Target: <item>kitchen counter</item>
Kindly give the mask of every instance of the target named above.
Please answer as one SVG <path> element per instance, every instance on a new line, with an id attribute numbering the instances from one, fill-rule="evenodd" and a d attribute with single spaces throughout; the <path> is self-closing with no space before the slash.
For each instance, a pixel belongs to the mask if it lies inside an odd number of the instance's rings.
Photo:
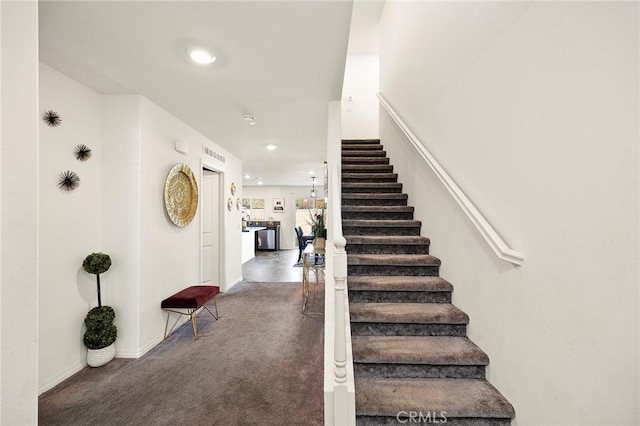
<path id="1" fill-rule="evenodd" d="M 255 255 L 255 243 L 256 239 L 255 236 L 257 231 L 267 229 L 263 226 L 246 226 L 242 231 L 242 264 L 252 259 Z"/>
<path id="2" fill-rule="evenodd" d="M 262 226 L 247 226 L 241 231 L 244 232 L 253 232 L 266 229 L 266 227 Z"/>

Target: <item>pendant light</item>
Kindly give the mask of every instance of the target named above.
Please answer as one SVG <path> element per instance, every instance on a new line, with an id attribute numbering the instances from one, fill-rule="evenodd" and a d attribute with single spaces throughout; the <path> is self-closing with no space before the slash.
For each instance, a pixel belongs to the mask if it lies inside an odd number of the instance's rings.
<path id="1" fill-rule="evenodd" d="M 312 185 L 312 189 L 310 193 L 310 197 L 315 199 L 316 197 L 317 199 L 317 192 L 315 189 L 315 182 L 316 176 L 312 177 L 312 181 L 313 181 Z"/>

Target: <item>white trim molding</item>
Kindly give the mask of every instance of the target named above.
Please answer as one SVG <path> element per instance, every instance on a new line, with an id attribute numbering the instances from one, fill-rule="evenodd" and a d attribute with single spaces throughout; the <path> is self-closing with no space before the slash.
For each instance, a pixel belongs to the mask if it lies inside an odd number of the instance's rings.
<path id="1" fill-rule="evenodd" d="M 394 121 L 445 187 L 477 229 L 491 248 L 499 258 L 515 265 L 522 265 L 524 258 L 522 254 L 509 246 L 455 182 L 433 156 L 419 140 L 384 98 L 380 92 L 377 95 L 380 103 L 389 115 Z"/>
<path id="2" fill-rule="evenodd" d="M 341 165 L 333 166 L 329 177 L 330 225 L 330 239 L 325 256 L 326 261 L 325 286 L 325 362 L 324 366 L 325 378 L 325 426 L 355 426 L 356 422 L 355 399 L 355 385 L 351 339 L 349 305 L 347 283 L 347 254 L 345 250 L 347 242 L 342 234 L 341 201 Z"/>
<path id="3" fill-rule="evenodd" d="M 326 176 L 328 183 L 324 188 L 328 188 L 329 209 L 327 213 L 327 225 L 328 237 L 325 256 L 325 289 L 324 354 L 324 426 L 356 426 L 355 405 L 355 386 L 352 351 L 348 294 L 346 240 L 342 234 L 341 197 L 341 169 L 340 102 L 331 101 L 329 105 L 329 116 Z"/>

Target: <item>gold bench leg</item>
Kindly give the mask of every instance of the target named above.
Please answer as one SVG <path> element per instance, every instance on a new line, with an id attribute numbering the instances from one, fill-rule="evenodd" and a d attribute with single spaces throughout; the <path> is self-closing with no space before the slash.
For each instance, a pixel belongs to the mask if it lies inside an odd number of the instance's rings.
<path id="1" fill-rule="evenodd" d="M 167 317 L 165 325 L 165 330 L 164 339 L 165 341 L 170 334 L 171 334 L 178 322 L 180 318 L 180 315 L 185 315 L 182 313 L 170 310 L 167 310 Z M 172 312 L 181 314 L 177 316 L 176 320 L 170 329 L 167 331 L 169 319 L 170 315 Z"/>
<path id="2" fill-rule="evenodd" d="M 213 299 L 215 314 L 205 305 L 201 306 L 205 309 L 217 320 L 219 319 L 217 307 L 217 303 L 214 295 Z"/>
<path id="3" fill-rule="evenodd" d="M 164 340 L 166 340 L 167 336 L 168 323 L 169 321 L 170 312 L 167 312 L 167 316 L 165 324 L 164 337 L 163 341 Z"/>
<path id="4" fill-rule="evenodd" d="M 194 334 L 194 340 L 198 340 L 198 331 L 197 318 L 197 314 L 196 316 L 197 309 L 194 309 L 190 311 L 190 316 L 192 324 L 192 326 Z"/>

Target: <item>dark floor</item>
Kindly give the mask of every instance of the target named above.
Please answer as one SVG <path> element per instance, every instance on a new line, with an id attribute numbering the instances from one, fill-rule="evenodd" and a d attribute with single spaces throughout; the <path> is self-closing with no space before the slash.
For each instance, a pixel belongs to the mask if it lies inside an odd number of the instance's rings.
<path id="1" fill-rule="evenodd" d="M 292 250 L 268 251 L 256 251 L 256 257 L 243 264 L 242 271 L 244 281 L 257 282 L 295 282 L 300 283 L 302 280 L 302 268 L 293 266 L 296 262 L 298 258 L 299 250 L 296 249 Z"/>

